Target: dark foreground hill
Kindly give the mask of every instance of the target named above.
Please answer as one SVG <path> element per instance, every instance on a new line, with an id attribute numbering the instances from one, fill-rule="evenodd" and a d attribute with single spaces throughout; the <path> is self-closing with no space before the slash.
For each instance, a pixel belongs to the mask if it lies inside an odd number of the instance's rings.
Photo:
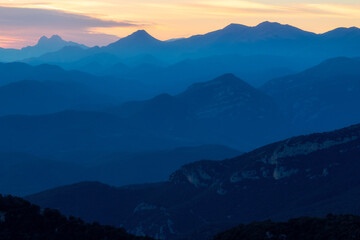
<path id="1" fill-rule="evenodd" d="M 329 213 L 340 214 L 360 214 L 360 178 L 358 173 L 360 168 L 360 124 L 347 128 L 331 132 L 297 137 L 263 147 L 233 159 L 221 161 L 202 161 L 186 165 L 171 175 L 168 182 L 153 184 L 139 185 L 116 188 L 98 183 L 82 183 L 51 190 L 27 197 L 31 201 L 45 207 L 58 208 L 66 214 L 72 214 L 90 221 L 98 220 L 102 223 L 126 227 L 129 231 L 140 235 L 145 234 L 165 239 L 206 239 L 220 232 L 242 223 L 247 223 L 269 219 L 280 221 L 302 216 L 325 216 Z"/>
<path id="2" fill-rule="evenodd" d="M 329 215 L 325 218 L 319 218 L 303 217 L 295 219 L 292 219 L 287 222 L 276 223 L 271 221 L 257 222 L 247 225 L 239 225 L 239 226 L 224 232 L 214 237 L 214 240 L 263 240 L 267 239 L 280 240 L 288 239 L 289 240 L 330 240 L 328 239 L 341 240 L 360 239 L 360 217 L 351 215 L 343 215 L 337 216 L 333 215 Z"/>
<path id="3" fill-rule="evenodd" d="M 107 240 L 139 240 L 152 239 L 145 237 L 138 237 L 128 234 L 125 230 L 108 226 L 102 226 L 97 223 L 85 223 L 80 219 L 72 217 L 68 218 L 60 214 L 57 210 L 45 209 L 41 209 L 39 206 L 33 205 L 23 199 L 10 196 L 0 196 L 0 239 L 5 240 L 50 240 Z"/>

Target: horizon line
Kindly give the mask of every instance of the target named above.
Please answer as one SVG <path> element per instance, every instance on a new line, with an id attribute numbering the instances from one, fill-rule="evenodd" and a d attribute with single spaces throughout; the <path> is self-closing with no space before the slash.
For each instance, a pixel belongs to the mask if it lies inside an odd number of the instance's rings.
<path id="1" fill-rule="evenodd" d="M 355 26 L 345 27 L 341 27 L 331 28 L 328 30 L 320 32 L 309 31 L 291 24 L 282 23 L 279 21 L 266 21 L 262 21 L 257 24 L 253 25 L 247 25 L 233 22 L 228 24 L 224 27 L 219 29 L 219 28 L 205 33 L 201 33 L 193 35 L 189 35 L 182 37 L 173 37 L 167 38 L 163 40 L 148 32 L 152 32 L 146 29 L 142 27 L 142 28 L 137 29 L 131 33 L 121 37 L 119 35 L 117 40 L 108 44 L 102 44 L 104 45 L 98 44 L 90 46 L 84 43 L 75 41 L 70 39 L 66 39 L 59 34 L 40 35 L 34 43 L 30 45 L 25 45 L 21 47 L 17 48 L 12 48 L 0 47 L 4 49 L 11 49 L 20 50 L 27 47 L 31 47 L 36 46 L 39 42 L 41 38 L 45 38 L 50 39 L 56 36 L 60 37 L 63 41 L 72 42 L 86 46 L 91 48 L 96 47 L 103 47 L 115 42 L 119 40 L 130 36 L 140 31 L 144 31 L 145 32 L 156 39 L 162 42 L 165 42 L 174 40 L 174 41 L 182 39 L 187 39 L 196 36 L 201 36 L 224 29 L 232 25 L 237 25 L 244 26 L 250 28 L 255 28 L 265 23 L 275 24 L 279 24 L 283 26 L 290 26 L 298 29 L 302 31 L 312 33 L 317 35 L 321 35 L 339 29 L 351 29 L 353 28 L 360 29 L 359 27 Z M 2 37 L 0 35 L 0 44 Z"/>

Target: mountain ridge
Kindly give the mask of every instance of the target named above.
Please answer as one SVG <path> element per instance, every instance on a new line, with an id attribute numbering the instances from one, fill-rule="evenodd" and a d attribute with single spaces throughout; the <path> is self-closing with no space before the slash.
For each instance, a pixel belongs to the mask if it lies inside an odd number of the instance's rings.
<path id="1" fill-rule="evenodd" d="M 160 132 L 165 135 L 183 139 L 189 139 L 227 145 L 235 143 L 239 145 L 229 145 L 232 146 L 241 146 L 246 149 L 253 147 L 255 143 L 262 142 L 269 142 L 275 136 L 274 133 L 280 138 L 280 134 L 284 134 L 283 127 L 286 123 L 282 120 L 282 114 L 278 111 L 277 107 L 270 97 L 247 84 L 247 83 L 231 74 L 226 74 L 212 80 L 201 83 L 194 84 L 182 93 L 173 96 L 166 94 L 159 95 L 149 100 L 132 102 L 128 102 L 109 110 L 112 113 L 128 119 L 138 124 Z M 241 139 L 236 137 L 237 134 L 242 135 Z"/>
<path id="2" fill-rule="evenodd" d="M 268 82 L 260 88 L 263 91 L 274 99 L 293 125 L 302 127 L 301 131 L 313 132 L 315 128 L 318 131 L 337 129 L 345 125 L 355 124 L 360 121 L 360 116 L 351 109 L 356 109 L 356 104 L 359 100 L 360 84 L 359 80 L 360 76 L 360 61 L 357 59 L 343 57 L 336 58 L 327 60 L 311 68 L 296 74 L 286 76 L 274 79 Z"/>
<path id="3" fill-rule="evenodd" d="M 34 46 L 30 46 L 24 47 L 20 49 L 6 49 L 0 48 L 0 62 L 8 62 L 21 61 L 25 59 L 39 57 L 44 54 L 51 52 L 56 52 L 67 46 L 71 46 L 76 47 L 83 49 L 87 49 L 88 47 L 82 44 L 80 44 L 70 41 L 66 41 L 62 39 L 59 35 L 54 35 L 49 38 L 42 36 Z"/>
<path id="4" fill-rule="evenodd" d="M 187 38 L 170 41 L 160 41 L 153 37 L 143 30 L 139 30 L 115 42 L 101 48 L 91 48 L 87 51 L 78 52 L 75 59 L 79 60 L 92 54 L 96 54 L 103 52 L 114 53 L 124 61 L 131 58 L 148 55 L 167 63 L 175 63 L 186 59 L 207 57 L 212 55 L 225 54 L 258 55 L 288 56 L 297 59 L 303 59 L 303 62 L 312 61 L 319 62 L 328 58 L 339 56 L 355 56 L 360 54 L 360 50 L 356 44 L 360 37 L 360 31 L 356 28 L 345 28 L 340 31 L 339 29 L 320 34 L 305 31 L 301 29 L 288 25 L 272 22 L 264 22 L 252 27 L 238 24 L 231 24 L 221 29 L 201 35 L 195 35 Z M 53 63 L 62 62 L 60 61 L 61 56 L 66 54 L 65 50 L 53 55 Z M 342 46 L 341 41 L 347 41 L 347 46 Z M 43 61 L 41 57 L 32 61 L 39 62 Z M 345 33 L 353 32 L 349 35 Z"/>
<path id="5" fill-rule="evenodd" d="M 47 191 L 28 197 L 28 199 L 43 206 L 60 208 L 65 214 L 73 213 L 71 206 L 79 191 L 94 198 L 92 203 L 85 200 L 86 206 L 75 212 L 86 219 L 100 219 L 105 223 L 124 224 L 130 232 L 159 236 L 163 239 L 207 239 L 218 232 L 239 224 L 269 219 L 280 221 L 305 215 L 312 216 L 325 216 L 329 213 L 340 214 L 359 214 L 359 183 L 360 179 L 356 173 L 360 167 L 357 156 L 360 152 L 360 124 L 335 131 L 301 136 L 265 146 L 232 159 L 221 161 L 201 161 L 186 165 L 171 175 L 168 182 L 146 185 L 123 187 L 108 191 L 109 187 L 96 184 L 98 190 L 92 191 L 92 184 L 78 184 Z M 116 216 L 127 215 L 132 217 L 119 218 L 115 221 L 107 217 L 97 206 L 105 203 L 112 213 L 117 212 Z M 118 201 L 122 201 L 122 206 L 114 205 Z M 93 209 L 92 214 L 86 209 Z M 100 190 L 102 195 L 96 195 Z M 73 191 L 74 186 L 79 190 Z"/>

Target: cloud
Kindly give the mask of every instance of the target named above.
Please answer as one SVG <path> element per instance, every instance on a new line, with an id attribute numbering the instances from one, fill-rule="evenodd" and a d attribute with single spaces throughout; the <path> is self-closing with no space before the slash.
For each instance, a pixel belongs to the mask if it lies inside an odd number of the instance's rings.
<path id="1" fill-rule="evenodd" d="M 33 27 L 35 26 L 39 28 L 44 27 L 49 27 L 61 29 L 78 29 L 82 30 L 95 27 L 126 27 L 135 26 L 135 24 L 127 22 L 111 21 L 90 17 L 85 15 L 63 12 L 64 11 L 40 9 L 24 8 L 0 7 L 0 28 L 12 28 L 10 29 L 19 28 Z"/>
<path id="2" fill-rule="evenodd" d="M 191 7 L 202 9 L 206 9 L 209 14 L 213 13 L 217 15 L 229 13 L 230 14 L 246 14 L 250 15 L 267 14 L 278 15 L 276 14 L 289 15 L 302 15 L 307 14 L 321 16 L 327 15 L 330 16 L 337 16 L 342 14 L 346 14 L 345 9 L 348 10 L 347 6 L 339 5 L 311 4 L 306 4 L 292 3 L 284 5 L 267 4 L 263 3 L 248 1 L 230 0 L 226 1 L 214 0 L 206 0 L 186 4 Z M 351 8 L 353 11 L 359 13 L 358 9 Z"/>
<path id="3" fill-rule="evenodd" d="M 23 45 L 23 42 L 18 40 L 11 43 L 10 39 L 25 39 L 30 42 L 31 42 L 43 35 L 57 34 L 70 37 L 72 40 L 81 39 L 85 40 L 86 44 L 86 38 L 100 36 L 104 43 L 108 43 L 110 38 L 112 41 L 116 36 L 94 32 L 93 29 L 100 28 L 116 28 L 137 27 L 138 25 L 132 22 L 124 21 L 105 20 L 81 14 L 71 13 L 58 10 L 28 8 L 6 7 L 0 7 L 0 44 L 5 45 L 4 42 L 7 42 L 6 46 L 12 45 L 14 46 Z"/>

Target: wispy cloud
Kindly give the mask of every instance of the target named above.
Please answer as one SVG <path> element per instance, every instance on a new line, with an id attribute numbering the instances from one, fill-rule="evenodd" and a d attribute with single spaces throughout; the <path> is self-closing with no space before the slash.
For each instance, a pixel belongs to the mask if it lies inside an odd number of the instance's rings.
<path id="1" fill-rule="evenodd" d="M 296 2 L 285 4 L 268 4 L 251 1 L 233 0 L 222 1 L 218 0 L 203 0 L 195 1 L 191 3 L 176 3 L 191 8 L 197 8 L 209 13 L 210 14 L 224 14 L 228 13 L 233 14 L 241 14 L 254 15 L 263 14 L 274 15 L 278 14 L 285 15 L 301 15 L 305 17 L 304 15 L 329 16 L 340 16 L 345 17 L 350 15 L 347 14 L 360 14 L 360 7 L 356 7 L 347 5 L 335 4 L 314 4 L 296 3 Z"/>
<path id="2" fill-rule="evenodd" d="M 86 41 L 90 34 L 93 39 L 97 34 L 101 34 L 102 41 L 107 43 L 110 39 L 113 41 L 115 36 L 94 32 L 94 29 L 99 28 L 137 27 L 136 23 L 125 21 L 106 20 L 80 14 L 66 12 L 58 10 L 48 9 L 42 9 L 10 7 L 0 7 L 0 42 L 4 43 L 5 41 L 7 46 L 11 45 L 18 46 L 21 41 L 15 40 L 12 45 L 10 39 L 31 39 L 33 41 L 40 36 L 44 35 L 59 34 L 65 36 L 69 36 L 74 40 L 83 40 L 88 44 L 92 44 Z M 98 36 L 96 40 L 100 40 Z"/>

